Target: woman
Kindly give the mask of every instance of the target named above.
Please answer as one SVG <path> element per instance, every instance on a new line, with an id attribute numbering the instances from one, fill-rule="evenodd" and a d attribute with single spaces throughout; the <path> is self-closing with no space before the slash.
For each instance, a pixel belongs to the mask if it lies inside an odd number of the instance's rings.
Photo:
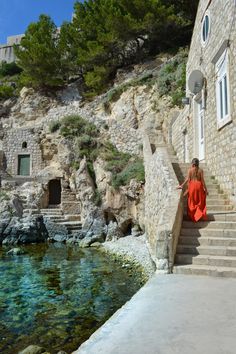
<path id="1" fill-rule="evenodd" d="M 188 197 L 188 215 L 192 221 L 196 222 L 200 220 L 200 219 L 207 220 L 206 211 L 206 196 L 208 193 L 205 183 L 203 174 L 203 170 L 199 168 L 199 161 L 196 157 L 192 161 L 192 167 L 189 169 L 187 178 L 185 180 L 182 184 L 178 186 L 178 189 L 182 189 L 184 185 L 188 182 L 188 187 L 187 191 Z"/>

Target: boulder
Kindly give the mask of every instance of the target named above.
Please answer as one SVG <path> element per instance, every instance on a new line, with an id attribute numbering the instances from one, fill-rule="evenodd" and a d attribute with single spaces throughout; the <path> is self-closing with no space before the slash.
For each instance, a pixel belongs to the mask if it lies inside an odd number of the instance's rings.
<path id="1" fill-rule="evenodd" d="M 68 231 L 65 225 L 56 223 L 47 218 L 44 217 L 44 221 L 45 227 L 47 231 L 48 235 L 48 240 L 54 242 L 63 242 L 67 241 L 69 237 L 68 235 Z"/>
<path id="2" fill-rule="evenodd" d="M 35 216 L 31 215 L 33 216 L 22 218 L 12 217 L 9 223 L 3 232 L 2 237 L 3 238 L 2 243 L 6 245 L 9 244 L 18 244 L 35 243 L 47 241 L 48 233 L 45 227 L 42 216 Z"/>

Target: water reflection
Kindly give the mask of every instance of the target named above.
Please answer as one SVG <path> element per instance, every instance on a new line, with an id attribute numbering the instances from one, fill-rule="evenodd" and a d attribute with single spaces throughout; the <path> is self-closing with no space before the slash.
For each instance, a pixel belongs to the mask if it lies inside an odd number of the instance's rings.
<path id="1" fill-rule="evenodd" d="M 44 244 L 40 245 L 29 245 L 24 247 L 27 253 L 20 256 L 7 256 L 5 249 L 0 248 L 0 353 L 13 354 L 31 344 L 41 345 L 52 353 L 56 353 L 60 349 L 70 352 L 75 349 L 118 308 L 132 296 L 140 288 L 139 275 L 130 276 L 126 271 L 115 263 L 111 261 L 109 257 L 93 249 L 82 250 L 75 246 L 71 247 L 61 244 Z"/>

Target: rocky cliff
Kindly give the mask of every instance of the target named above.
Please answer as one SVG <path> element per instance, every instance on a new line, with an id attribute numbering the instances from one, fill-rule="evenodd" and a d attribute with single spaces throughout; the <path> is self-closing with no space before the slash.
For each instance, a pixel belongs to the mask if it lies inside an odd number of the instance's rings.
<path id="1" fill-rule="evenodd" d="M 23 88 L 17 100 L 11 99 L 1 103 L 0 133 L 0 150 L 2 154 L 0 165 L 2 180 L 2 186 L 1 191 L 4 202 L 1 206 L 0 240 L 6 243 L 33 242 L 38 238 L 17 237 L 24 231 L 24 235 L 31 232 L 32 225 L 39 238 L 44 240 L 50 236 L 39 210 L 48 206 L 48 181 L 54 178 L 62 178 L 62 190 L 69 190 L 75 194 L 75 199 L 80 205 L 82 228 L 77 235 L 69 236 L 70 242 L 75 242 L 83 240 L 83 245 L 90 245 L 92 237 L 94 242 L 114 239 L 132 233 L 137 235 L 145 232 L 144 197 L 144 178 L 131 178 L 126 180 L 127 174 L 131 173 L 129 169 L 138 159 L 142 161 L 142 139 L 144 130 L 154 143 L 160 134 L 168 135 L 168 123 L 179 109 L 172 107 L 171 100 L 168 96 L 160 96 L 155 78 L 166 57 L 162 57 L 138 66 L 134 66 L 131 71 L 119 71 L 115 84 L 108 92 L 89 101 L 85 100 L 81 95 L 79 85 L 75 83 L 71 84 L 62 91 L 50 96 L 42 94 L 31 89 Z M 18 131 L 27 131 L 26 137 L 33 136 L 32 141 L 40 150 L 40 156 L 33 163 L 38 166 L 34 176 L 34 181 L 28 181 L 17 187 L 17 181 L 12 182 L 12 171 L 7 170 L 10 163 L 3 160 L 5 156 L 14 160 L 12 156 L 17 153 L 14 142 L 17 138 Z M 60 128 L 63 123 L 65 131 L 65 117 L 72 116 L 82 117 L 84 121 L 95 126 L 98 133 L 96 137 L 96 147 L 88 152 L 94 154 L 95 149 L 97 155 L 92 160 L 83 148 L 94 143 L 90 134 L 70 136 L 69 133 L 63 135 Z M 120 176 L 121 167 L 117 168 L 117 163 L 121 158 L 118 152 L 122 154 L 126 167 Z M 37 210 L 36 216 L 30 217 L 22 212 L 24 208 Z M 114 175 L 119 177 L 119 185 L 114 187 Z M 16 207 L 13 200 L 17 200 L 18 206 Z M 107 156 L 113 154 L 113 160 Z M 110 162 L 112 169 L 107 167 Z M 91 135 L 95 134 L 93 129 Z M 9 208 L 14 211 L 9 212 Z"/>

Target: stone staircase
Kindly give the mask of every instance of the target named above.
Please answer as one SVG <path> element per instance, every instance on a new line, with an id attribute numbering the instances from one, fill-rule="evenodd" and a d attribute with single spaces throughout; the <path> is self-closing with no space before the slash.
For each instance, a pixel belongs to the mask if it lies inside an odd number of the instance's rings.
<path id="1" fill-rule="evenodd" d="M 64 214 L 62 208 L 61 210 L 60 205 L 58 206 L 49 206 L 48 208 L 42 209 L 29 209 L 25 208 L 23 211 L 23 217 L 30 215 L 40 216 L 41 215 L 45 218 L 50 220 L 55 223 L 60 225 L 64 225 L 67 228 L 68 234 L 73 234 L 78 232 L 82 227 L 81 217 L 78 213 L 77 215 L 72 214 Z"/>
<path id="2" fill-rule="evenodd" d="M 46 218 L 54 222 L 54 223 L 66 226 L 67 229 L 69 234 L 73 234 L 79 231 L 82 227 L 81 218 L 79 214 L 77 215 L 64 214 L 61 208 L 51 208 L 53 207 L 45 209 L 40 209 L 40 214 L 44 216 L 44 218 Z"/>
<path id="3" fill-rule="evenodd" d="M 77 215 L 80 214 L 81 208 L 80 204 L 76 198 L 76 193 L 70 190 L 72 189 L 68 188 L 67 189 L 63 189 L 61 195 L 61 207 L 63 210 L 65 214 L 73 215 Z"/>
<path id="4" fill-rule="evenodd" d="M 187 197 L 185 201 L 185 211 L 181 230 L 178 243 L 173 272 L 179 274 L 192 274 L 231 277 L 236 277 L 236 211 L 225 193 L 221 191 L 217 182 L 207 168 L 206 164 L 200 164 L 204 171 L 205 182 L 209 193 L 207 197 L 207 211 L 208 221 L 199 221 L 197 224 L 189 220 L 187 214 Z M 181 184 L 186 176 L 190 164 L 177 163 L 175 159 L 173 165 L 176 175 Z"/>

